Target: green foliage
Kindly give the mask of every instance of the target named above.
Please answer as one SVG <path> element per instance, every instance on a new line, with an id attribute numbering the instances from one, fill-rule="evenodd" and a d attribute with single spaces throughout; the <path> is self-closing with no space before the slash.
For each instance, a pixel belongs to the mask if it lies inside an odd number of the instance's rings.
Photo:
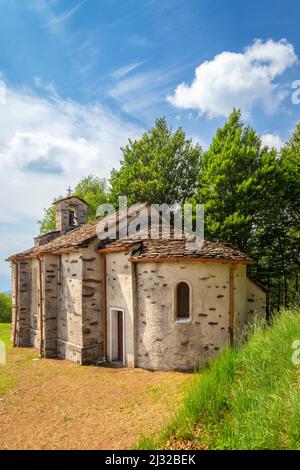
<path id="1" fill-rule="evenodd" d="M 298 202 L 300 194 L 300 125 L 297 126 L 294 136 L 286 145 L 279 154 L 275 150 L 262 146 L 261 141 L 253 129 L 244 126 L 239 111 L 234 110 L 222 129 L 218 129 L 209 149 L 203 156 L 201 163 L 198 194 L 194 200 L 205 205 L 205 238 L 235 245 L 257 261 L 256 267 L 251 268 L 251 274 L 271 291 L 271 310 L 279 309 L 281 305 L 288 306 L 291 299 L 299 296 L 298 282 L 299 260 L 299 223 L 300 215 Z"/>
<path id="2" fill-rule="evenodd" d="M 197 178 L 201 153 L 201 147 L 193 145 L 191 140 L 187 140 L 184 131 L 180 128 L 174 132 L 168 126 L 164 117 L 155 121 L 154 127 L 139 139 L 134 141 L 130 140 L 128 144 L 122 149 L 123 157 L 120 170 L 112 170 L 110 182 L 111 188 L 110 200 L 113 204 L 117 204 L 119 196 L 127 196 L 129 205 L 139 202 L 160 203 L 172 204 L 176 202 L 181 203 L 193 196 L 197 187 Z"/>
<path id="3" fill-rule="evenodd" d="M 200 372 L 188 393 L 178 414 L 160 435 L 159 440 L 143 439 L 137 448 L 166 448 L 171 437 L 184 441 L 197 440 L 200 447 L 215 449 L 300 449 L 300 436 L 299 429 L 300 407 L 299 391 L 300 379 L 300 365 L 294 365 L 292 361 L 292 343 L 299 338 L 300 326 L 300 310 L 296 311 L 284 311 L 268 326 L 259 324 L 255 326 L 247 344 L 238 349 L 227 349 L 206 369 Z"/>
<path id="4" fill-rule="evenodd" d="M 88 204 L 88 221 L 95 219 L 97 207 L 108 200 L 117 207 L 119 196 L 127 196 L 129 204 L 143 202 L 172 204 L 186 202 L 201 203 L 205 205 L 205 238 L 214 241 L 231 243 L 252 257 L 258 263 L 250 270 L 251 275 L 266 286 L 271 292 L 270 311 L 279 310 L 281 305 L 287 306 L 298 303 L 300 298 L 298 274 L 299 270 L 299 238 L 300 214 L 299 209 L 300 187 L 300 124 L 298 125 L 292 138 L 279 153 L 274 149 L 263 147 L 260 138 L 253 129 L 244 125 L 242 121 L 240 111 L 234 109 L 224 126 L 218 130 L 208 150 L 203 155 L 201 148 L 193 145 L 191 140 L 187 140 L 184 131 L 180 128 L 175 131 L 169 128 L 164 118 L 156 119 L 154 127 L 137 140 L 131 141 L 122 149 L 123 155 L 120 168 L 111 172 L 109 193 L 104 180 L 92 175 L 82 179 L 74 190 L 74 194 L 86 200 Z M 52 206 L 46 210 L 41 226 L 41 234 L 55 229 L 55 210 Z"/>
<path id="5" fill-rule="evenodd" d="M 87 220 L 91 221 L 96 219 L 96 214 L 98 206 L 107 202 L 107 193 L 106 180 L 93 175 L 89 175 L 81 180 L 76 186 L 73 194 L 84 199 L 88 206 Z"/>
<path id="6" fill-rule="evenodd" d="M 294 145 L 295 140 L 299 139 L 299 125 L 292 140 L 284 146 L 279 155 L 274 151 L 270 152 L 265 149 L 262 153 L 261 165 L 257 175 L 257 193 L 256 202 L 257 208 L 254 218 L 254 230 L 252 230 L 252 236 L 250 254 L 259 262 L 252 270 L 257 278 L 266 284 L 273 293 L 272 300 L 273 307 L 279 309 L 282 304 L 287 307 L 298 294 L 299 248 L 299 229 L 300 215 L 298 202 L 300 195 L 300 149 Z"/>
<path id="7" fill-rule="evenodd" d="M 10 375 L 12 374 L 7 374 L 7 371 L 5 366 L 0 366 L 0 397 L 6 393 L 6 392 L 10 387 L 14 385 L 14 378 Z M 7 348 L 11 347 L 12 344 L 10 339 L 11 331 L 11 324 L 9 323 L 0 323 L 0 341 L 4 342 Z"/>
<path id="8" fill-rule="evenodd" d="M 12 311 L 12 307 L 11 296 L 3 292 L 0 292 L 0 323 L 10 323 L 11 321 Z"/>
<path id="9" fill-rule="evenodd" d="M 83 178 L 77 185 L 74 190 L 73 195 L 80 197 L 86 201 L 88 205 L 87 221 L 91 221 L 96 219 L 96 213 L 98 206 L 106 202 L 107 202 L 107 195 L 106 180 L 93 175 L 88 176 Z M 50 207 L 44 210 L 44 216 L 43 220 L 39 222 L 40 226 L 40 233 L 47 233 L 55 230 L 56 223 L 55 220 L 55 208 L 52 204 Z M 54 199 L 56 201 L 66 196 L 60 196 Z"/>
<path id="10" fill-rule="evenodd" d="M 9 347 L 12 345 L 10 337 L 11 337 L 11 324 L 9 323 L 0 323 L 0 340 L 2 340 L 5 344 L 8 348 Z"/>
<path id="11" fill-rule="evenodd" d="M 243 125 L 239 111 L 234 110 L 222 129 L 218 129 L 209 149 L 204 153 L 201 163 L 197 201 L 205 205 L 205 228 L 208 239 L 232 243 L 243 250 L 247 249 L 252 223 L 252 215 L 255 208 L 252 196 L 255 189 L 255 175 L 260 164 L 260 140 L 254 130 Z"/>
<path id="12" fill-rule="evenodd" d="M 52 204 L 49 208 L 45 208 L 44 211 L 44 216 L 42 220 L 38 222 L 40 226 L 40 233 L 42 234 L 50 232 L 55 231 L 56 227 L 56 213 L 55 208 Z M 56 199 L 60 199 L 60 196 L 59 198 Z"/>

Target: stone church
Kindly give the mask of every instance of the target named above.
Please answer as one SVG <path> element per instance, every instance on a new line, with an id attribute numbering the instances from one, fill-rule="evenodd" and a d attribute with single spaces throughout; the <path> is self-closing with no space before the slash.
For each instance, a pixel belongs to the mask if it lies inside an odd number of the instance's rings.
<path id="1" fill-rule="evenodd" d="M 15 347 L 37 347 L 42 357 L 67 359 L 81 364 L 96 363 L 105 363 L 156 370 L 188 370 L 196 367 L 218 353 L 227 344 L 233 344 L 241 338 L 244 326 L 257 315 L 265 316 L 267 291 L 247 276 L 247 265 L 252 262 L 246 255 L 229 245 L 213 243 L 206 241 L 202 247 L 187 250 L 184 239 L 152 239 L 147 237 L 98 240 L 97 225 L 102 224 L 109 226 L 111 215 L 101 221 L 86 223 L 87 205 L 80 197 L 72 196 L 56 201 L 56 231 L 36 237 L 34 246 L 28 250 L 11 256 L 13 311 L 12 335 Z M 127 210 L 116 214 L 119 226 L 128 215 Z"/>

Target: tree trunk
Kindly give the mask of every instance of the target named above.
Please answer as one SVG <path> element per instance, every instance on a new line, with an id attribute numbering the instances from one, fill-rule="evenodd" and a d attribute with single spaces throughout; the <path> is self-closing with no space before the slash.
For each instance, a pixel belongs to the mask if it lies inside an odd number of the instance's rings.
<path id="1" fill-rule="evenodd" d="M 281 295 L 280 280 L 278 280 L 277 293 L 277 311 L 281 310 L 280 309 L 280 303 Z"/>

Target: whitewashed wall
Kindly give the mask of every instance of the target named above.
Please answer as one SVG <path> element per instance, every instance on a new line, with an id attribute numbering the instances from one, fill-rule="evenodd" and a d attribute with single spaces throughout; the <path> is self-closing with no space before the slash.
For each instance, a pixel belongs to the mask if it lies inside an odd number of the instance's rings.
<path id="1" fill-rule="evenodd" d="M 137 304 L 137 365 L 144 368 L 157 369 L 191 369 L 197 366 L 199 362 L 203 362 L 216 353 L 229 341 L 229 265 L 221 263 L 193 263 L 181 262 L 179 263 L 138 263 L 137 268 L 138 285 Z M 176 322 L 174 318 L 174 295 L 176 284 L 181 281 L 187 281 L 192 289 L 191 321 L 187 323 Z"/>
<path id="2" fill-rule="evenodd" d="M 134 266 L 128 259 L 130 255 L 126 252 L 122 252 L 120 253 L 107 253 L 106 256 L 107 261 L 106 265 L 107 269 L 107 318 L 108 358 L 110 361 L 110 333 L 111 329 L 110 320 L 110 308 L 124 309 L 125 329 L 124 335 L 125 345 L 125 364 L 133 368 L 135 364 L 134 358 L 135 354 L 134 333 L 135 329 L 134 322 Z"/>

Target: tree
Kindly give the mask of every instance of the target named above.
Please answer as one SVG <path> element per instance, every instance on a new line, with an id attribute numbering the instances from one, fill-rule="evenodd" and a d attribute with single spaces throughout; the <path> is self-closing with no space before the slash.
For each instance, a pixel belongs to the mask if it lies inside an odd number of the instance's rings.
<path id="1" fill-rule="evenodd" d="M 222 129 L 218 129 L 209 149 L 202 158 L 199 181 L 199 189 L 196 200 L 205 205 L 205 219 L 206 237 L 212 240 L 233 243 L 256 261 L 256 265 L 250 268 L 250 272 L 257 280 L 262 282 L 272 293 L 271 308 L 279 309 L 281 305 L 288 306 L 291 296 L 288 292 L 296 292 L 298 288 L 299 254 L 299 208 L 298 204 L 300 193 L 300 125 L 297 126 L 294 136 L 283 148 L 281 152 L 262 146 L 260 137 L 253 130 L 242 123 L 240 111 L 234 110 Z"/>
<path id="2" fill-rule="evenodd" d="M 204 153 L 201 163 L 198 193 L 196 197 L 197 202 L 205 205 L 205 226 L 206 236 L 212 240 L 232 243 L 241 249 L 247 251 L 253 220 L 253 212 L 255 208 L 255 199 L 253 195 L 255 183 L 255 176 L 260 163 L 260 153 L 261 143 L 260 139 L 253 129 L 244 126 L 241 118 L 240 111 L 234 109 L 223 128 L 218 129 L 208 151 Z"/>
<path id="3" fill-rule="evenodd" d="M 0 292 L 0 322 L 5 323 L 9 323 L 11 322 L 12 308 L 11 296 L 3 292 Z"/>
<path id="4" fill-rule="evenodd" d="M 55 231 L 56 227 L 56 211 L 54 205 L 49 206 L 51 207 L 45 208 L 44 209 L 44 216 L 42 220 L 38 221 L 38 223 L 40 226 L 40 233 L 43 234 L 48 233 L 52 231 Z M 58 200 L 65 196 L 60 196 L 57 198 L 54 200 Z"/>
<path id="5" fill-rule="evenodd" d="M 74 195 L 80 197 L 86 201 L 88 205 L 87 220 L 91 221 L 96 219 L 96 215 L 97 209 L 100 205 L 106 203 L 108 198 L 106 180 L 93 175 L 89 175 L 81 180 L 76 186 L 74 191 Z"/>
<path id="6" fill-rule="evenodd" d="M 155 121 L 154 127 L 137 140 L 132 140 L 122 149 L 123 155 L 120 170 L 112 170 L 110 182 L 111 187 L 110 200 L 113 204 L 117 204 L 119 196 L 127 196 L 129 205 L 140 202 L 172 204 L 176 202 L 181 203 L 187 200 L 196 193 L 197 185 L 197 176 L 199 172 L 199 164 L 202 151 L 199 145 L 194 146 L 191 140 L 187 140 L 184 131 L 180 128 L 173 132 L 168 126 L 165 118 L 160 118 Z"/>
<path id="7" fill-rule="evenodd" d="M 266 281 L 269 288 L 273 293 L 272 303 L 278 310 L 282 304 L 287 307 L 293 299 L 299 296 L 298 289 L 299 254 L 300 214 L 299 208 L 300 188 L 300 125 L 298 124 L 291 140 L 284 146 L 279 154 L 274 150 L 270 151 L 264 149 L 262 156 L 260 169 L 257 175 L 257 186 L 259 190 L 258 208 L 252 244 L 252 255 L 257 258 L 258 262 L 255 268 L 257 276 Z"/>
<path id="8" fill-rule="evenodd" d="M 80 197 L 86 201 L 88 205 L 87 221 L 95 220 L 98 206 L 106 202 L 107 202 L 107 195 L 106 180 L 93 175 L 88 176 L 83 178 L 77 185 L 74 190 L 73 195 Z M 44 210 L 44 216 L 43 220 L 39 222 L 40 226 L 40 233 L 47 233 L 55 230 L 55 208 L 52 204 L 50 207 Z M 56 198 L 55 197 L 55 201 L 60 199 L 67 196 L 61 196 Z"/>

